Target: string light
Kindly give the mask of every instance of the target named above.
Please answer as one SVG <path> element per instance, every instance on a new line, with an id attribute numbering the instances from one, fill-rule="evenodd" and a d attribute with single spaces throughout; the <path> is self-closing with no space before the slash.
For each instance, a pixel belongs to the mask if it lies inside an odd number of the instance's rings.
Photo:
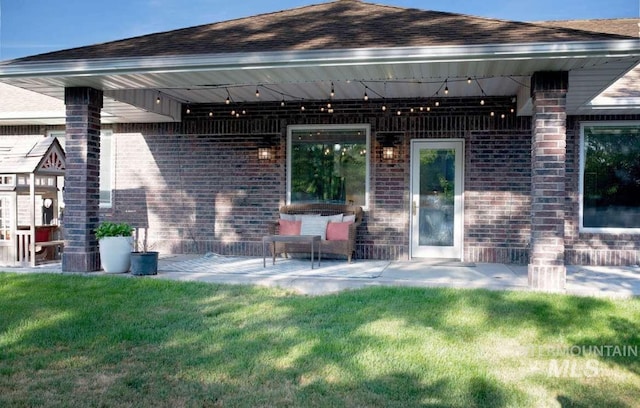
<path id="1" fill-rule="evenodd" d="M 375 92 L 375 88 L 370 88 L 363 81 L 359 82 L 363 87 L 362 101 L 369 101 L 370 91 L 383 102 L 377 105 L 382 112 L 392 112 L 398 116 L 419 114 L 425 112 L 431 112 L 433 107 L 437 109 L 448 104 L 449 98 L 444 98 L 445 105 L 441 105 L 439 98 L 439 92 L 443 92 L 443 95 L 450 95 L 447 77 L 443 82 L 439 82 L 441 87 L 429 98 L 430 102 L 423 105 L 416 104 L 415 106 L 398 104 L 386 105 L 386 99 L 384 94 Z M 517 110 L 515 97 L 510 97 L 511 103 L 501 108 L 488 97 L 481 85 L 480 78 L 468 77 L 454 78 L 451 81 L 458 82 L 467 81 L 467 83 L 476 82 L 481 93 L 476 101 L 480 106 L 493 108 L 488 110 L 492 117 L 500 116 L 503 120 L 508 118 L 509 114 L 515 114 Z M 299 103 L 300 111 L 305 112 L 304 98 L 286 93 L 276 88 L 272 89 L 269 85 L 253 84 L 231 86 L 244 88 L 253 86 L 256 92 L 256 97 L 262 97 L 260 87 L 264 87 L 276 96 L 274 103 L 280 102 L 280 107 L 285 107 L 288 103 L 287 99 L 290 98 L 289 102 Z M 190 105 L 190 101 L 182 101 L 184 115 L 198 115 L 199 109 L 194 110 Z M 320 107 L 322 112 L 334 113 L 333 99 L 328 99 Z M 229 86 L 222 86 L 227 94 L 224 104 L 237 107 L 238 102 L 231 98 Z M 244 109 L 230 109 L 231 115 L 237 117 L 249 114 Z M 164 99 L 161 90 L 157 90 L 156 104 L 162 104 Z M 335 97 L 335 82 L 330 82 L 331 97 Z M 204 114 L 214 118 L 214 111 Z M 397 80 L 390 83 L 403 83 L 408 81 Z M 420 82 L 412 81 L 412 83 L 428 83 L 433 84 L 438 82 Z M 384 81 L 385 90 L 388 82 Z M 282 98 L 277 98 L 278 94 Z M 471 98 L 464 99 L 472 100 Z"/>
<path id="2" fill-rule="evenodd" d="M 158 106 L 161 102 L 160 94 L 158 94 L 156 100 L 156 104 L 158 104 Z"/>

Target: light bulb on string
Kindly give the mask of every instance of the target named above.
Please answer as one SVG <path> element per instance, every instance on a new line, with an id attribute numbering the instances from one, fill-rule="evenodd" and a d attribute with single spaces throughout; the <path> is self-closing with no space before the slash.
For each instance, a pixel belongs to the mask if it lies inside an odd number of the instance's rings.
<path id="1" fill-rule="evenodd" d="M 448 80 L 445 80 L 445 86 L 444 91 L 445 95 L 448 95 L 449 91 L 448 84 Z"/>

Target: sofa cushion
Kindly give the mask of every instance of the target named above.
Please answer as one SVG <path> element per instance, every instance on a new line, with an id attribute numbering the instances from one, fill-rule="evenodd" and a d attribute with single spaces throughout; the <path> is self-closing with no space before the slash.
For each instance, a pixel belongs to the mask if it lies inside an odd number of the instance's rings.
<path id="1" fill-rule="evenodd" d="M 306 217 L 301 220 L 302 224 L 300 234 L 303 235 L 320 235 L 322 240 L 326 240 L 326 232 L 328 221 L 327 217 Z"/>
<path id="2" fill-rule="evenodd" d="M 296 220 L 296 216 L 293 214 L 280 213 L 280 218 L 281 220 L 294 221 Z"/>
<path id="3" fill-rule="evenodd" d="M 337 240 L 335 241 L 342 240 L 349 240 L 349 225 L 353 224 L 353 222 L 331 222 L 327 225 L 326 236 L 327 241 Z"/>
<path id="4" fill-rule="evenodd" d="M 279 235 L 300 235 L 301 231 L 301 227 L 302 221 L 292 221 L 280 219 L 279 222 Z"/>
<path id="5" fill-rule="evenodd" d="M 356 216 L 357 215 L 353 214 L 351 215 L 343 215 L 342 223 L 343 222 L 355 222 Z"/>

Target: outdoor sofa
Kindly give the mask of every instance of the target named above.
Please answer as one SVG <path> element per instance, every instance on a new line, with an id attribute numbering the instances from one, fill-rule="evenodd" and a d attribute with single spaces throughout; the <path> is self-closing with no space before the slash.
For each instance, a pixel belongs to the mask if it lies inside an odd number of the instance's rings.
<path id="1" fill-rule="evenodd" d="M 355 251 L 357 230 L 363 219 L 363 209 L 359 206 L 341 204 L 309 203 L 307 204 L 294 204 L 286 205 L 280 208 L 279 219 L 270 225 L 270 233 L 277 235 L 318 235 L 322 237 L 320 247 L 322 256 L 326 258 L 326 255 L 344 255 L 351 264 Z M 274 244 L 275 253 L 281 253 L 285 255 L 302 253 L 306 254 L 310 252 L 310 244 L 304 243 L 291 243 L 279 242 Z"/>

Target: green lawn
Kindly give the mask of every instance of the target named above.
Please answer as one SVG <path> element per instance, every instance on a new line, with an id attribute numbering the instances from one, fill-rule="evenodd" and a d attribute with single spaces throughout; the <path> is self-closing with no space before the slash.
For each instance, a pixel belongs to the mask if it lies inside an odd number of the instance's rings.
<path id="1" fill-rule="evenodd" d="M 640 299 L 614 300 L 518 292 L 406 288 L 372 288 L 319 297 L 300 296 L 282 290 L 110 276 L 97 277 L 0 273 L 0 407 L 44 406 L 217 407 L 414 407 L 524 407 L 528 406 L 559 407 L 638 407 L 640 391 L 640 356 L 633 355 L 634 346 L 640 353 Z"/>

